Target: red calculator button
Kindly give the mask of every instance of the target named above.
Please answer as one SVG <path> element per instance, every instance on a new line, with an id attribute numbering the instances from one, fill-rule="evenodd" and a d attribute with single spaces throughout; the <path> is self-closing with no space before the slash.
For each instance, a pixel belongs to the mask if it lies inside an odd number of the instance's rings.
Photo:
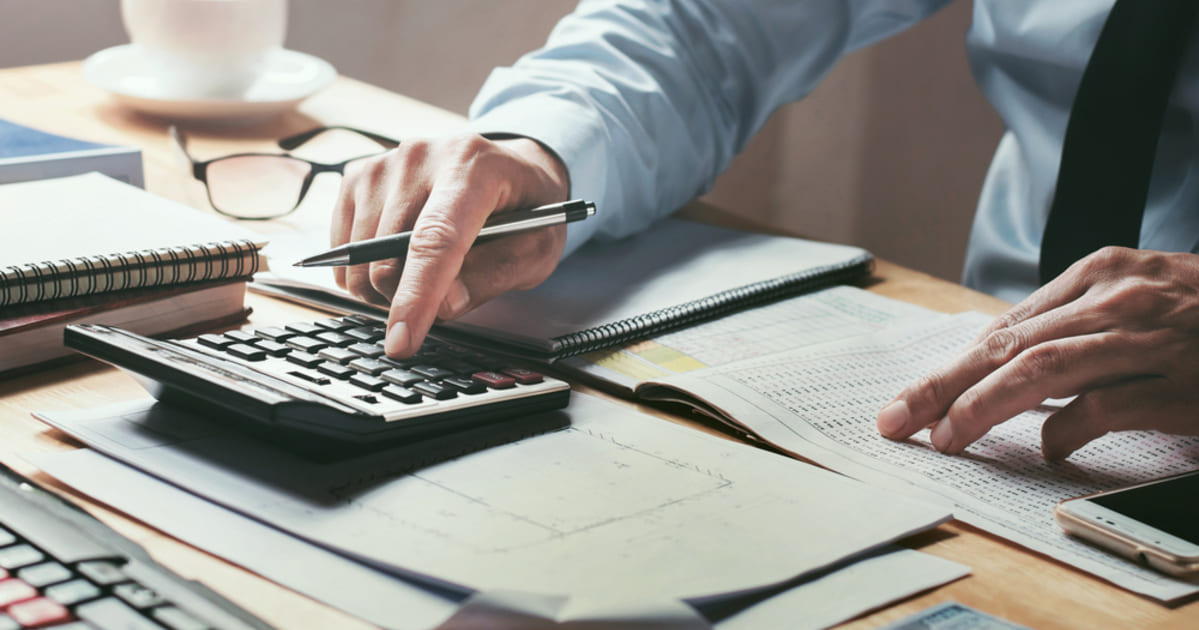
<path id="1" fill-rule="evenodd" d="M 519 383 L 527 385 L 542 382 L 544 376 L 539 373 L 524 368 L 512 367 L 501 370 L 504 374 L 512 377 Z"/>
<path id="2" fill-rule="evenodd" d="M 514 378 L 496 372 L 486 371 L 472 373 L 471 378 L 474 380 L 482 383 L 493 389 L 505 389 L 514 387 L 516 382 Z"/>

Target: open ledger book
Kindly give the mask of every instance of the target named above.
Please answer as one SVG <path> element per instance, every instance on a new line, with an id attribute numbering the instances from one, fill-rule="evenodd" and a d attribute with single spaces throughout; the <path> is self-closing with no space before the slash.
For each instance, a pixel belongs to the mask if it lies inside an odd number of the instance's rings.
<path id="1" fill-rule="evenodd" d="M 801 293 L 862 278 L 870 272 L 874 258 L 860 248 L 793 238 L 750 233 L 668 218 L 641 234 L 617 241 L 589 243 L 563 261 L 549 279 L 534 289 L 507 293 L 456 320 L 440 323 L 435 332 L 458 341 L 546 362 L 644 338 Z M 328 269 L 297 269 L 287 263 L 324 249 L 328 237 L 323 233 L 316 236 L 300 235 L 275 237 L 268 253 L 274 261 L 273 272 L 255 277 L 255 286 L 281 297 L 360 312 L 366 309 L 382 315 L 386 311 L 355 300 L 336 287 Z"/>

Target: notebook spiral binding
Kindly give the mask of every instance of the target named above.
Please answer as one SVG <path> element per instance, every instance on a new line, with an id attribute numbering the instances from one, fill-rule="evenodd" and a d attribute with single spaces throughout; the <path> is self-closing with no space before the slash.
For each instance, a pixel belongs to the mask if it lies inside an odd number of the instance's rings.
<path id="1" fill-rule="evenodd" d="M 827 286 L 848 282 L 868 273 L 873 269 L 873 256 L 865 254 L 845 263 L 813 268 L 800 272 L 722 292 L 708 297 L 619 321 L 553 338 L 557 348 L 555 358 L 563 358 L 612 347 L 703 321 L 717 318 L 735 311 L 767 303 L 781 298 Z"/>
<path id="2" fill-rule="evenodd" d="M 213 280 L 249 277 L 260 269 L 259 245 L 249 240 L 240 240 L 134 251 L 107 255 L 91 256 L 10 266 L 0 271 L 0 307 L 129 289 L 183 284 Z"/>

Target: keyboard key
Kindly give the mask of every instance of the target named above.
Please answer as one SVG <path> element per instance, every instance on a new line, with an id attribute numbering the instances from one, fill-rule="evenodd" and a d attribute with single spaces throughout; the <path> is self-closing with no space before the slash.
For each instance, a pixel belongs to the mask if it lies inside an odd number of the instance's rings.
<path id="1" fill-rule="evenodd" d="M 257 347 L 246 344 L 236 343 L 225 348 L 225 351 L 234 356 L 249 361 L 259 361 L 264 360 L 267 356 L 267 352 Z"/>
<path id="2" fill-rule="evenodd" d="M 328 319 L 320 320 L 313 322 L 313 325 L 322 329 L 343 332 L 346 330 L 355 326 L 355 324 L 345 322 L 338 318 L 330 318 Z"/>
<path id="3" fill-rule="evenodd" d="M 45 557 L 39 550 L 27 544 L 19 544 L 0 549 L 0 568 L 11 570 L 41 562 Z"/>
<path id="4" fill-rule="evenodd" d="M 443 382 L 468 395 L 474 395 L 483 393 L 487 391 L 487 386 L 477 381 L 467 378 L 454 376 L 444 379 Z"/>
<path id="5" fill-rule="evenodd" d="M 316 367 L 317 371 L 330 376 L 344 380 L 357 373 L 353 369 L 335 362 L 325 361 Z"/>
<path id="6" fill-rule="evenodd" d="M 130 605 L 136 608 L 142 609 L 166 603 L 166 600 L 160 594 L 153 590 L 135 582 L 129 582 L 115 586 L 112 593 Z"/>
<path id="7" fill-rule="evenodd" d="M 74 576 L 71 570 L 59 563 L 51 561 L 23 568 L 17 572 L 17 577 L 38 588 L 52 584 L 65 581 Z"/>
<path id="8" fill-rule="evenodd" d="M 379 391 L 386 397 L 408 404 L 412 404 L 419 403 L 422 399 L 421 395 L 409 389 L 397 385 L 389 384 Z"/>
<path id="9" fill-rule="evenodd" d="M 457 392 L 453 389 L 441 384 L 428 381 L 420 381 L 411 385 L 410 388 L 418 393 L 437 400 L 447 400 L 457 397 Z"/>
<path id="10" fill-rule="evenodd" d="M 186 611 L 173 606 L 163 606 L 155 609 L 150 613 L 154 619 L 166 626 L 172 630 L 208 630 L 209 626 L 201 620 L 195 617 Z"/>
<path id="11" fill-rule="evenodd" d="M 370 358 L 362 357 L 351 361 L 348 365 L 357 371 L 376 376 L 392 368 L 388 363 Z"/>
<path id="12" fill-rule="evenodd" d="M 28 600 L 38 596 L 39 594 L 35 588 L 22 580 L 15 578 L 9 578 L 4 580 L 0 581 L 0 608 L 7 607 L 15 603 Z"/>
<path id="13" fill-rule="evenodd" d="M 544 377 L 541 374 L 528 369 L 516 367 L 509 367 L 500 371 L 510 376 L 515 379 L 518 383 L 528 385 L 542 382 Z"/>
<path id="14" fill-rule="evenodd" d="M 108 585 L 124 581 L 127 579 L 123 571 L 116 565 L 110 562 L 104 561 L 91 561 L 81 563 L 75 568 L 85 577 L 94 582 L 101 585 Z"/>
<path id="15" fill-rule="evenodd" d="M 497 372 L 486 371 L 472 373 L 471 378 L 480 382 L 493 389 L 506 389 L 514 387 L 516 383 L 515 379 L 511 377 Z"/>
<path id="16" fill-rule="evenodd" d="M 119 628 L 123 630 L 161 630 L 161 626 L 148 619 L 116 598 L 109 597 L 79 606 L 76 610 L 76 616 L 100 628 Z"/>
<path id="17" fill-rule="evenodd" d="M 71 620 L 71 615 L 67 608 L 61 604 L 45 597 L 39 597 L 34 599 L 13 605 L 7 609 L 9 616 L 24 627 L 34 628 L 48 626 L 63 623 Z"/>
<path id="18" fill-rule="evenodd" d="M 0 612 L 0 630 L 21 630 L 21 624 L 6 614 Z M 61 626 L 57 630 L 72 630 Z M 90 629 L 82 629 L 85 630 L 92 630 Z"/>
<path id="19" fill-rule="evenodd" d="M 103 593 L 96 585 L 84 579 L 76 579 L 71 581 L 51 586 L 44 590 L 45 596 L 65 606 L 70 606 L 99 597 Z"/>
<path id="20" fill-rule="evenodd" d="M 324 360 L 320 357 L 303 351 L 295 350 L 286 355 L 286 360 L 291 363 L 308 368 L 313 368 Z"/>
<path id="21" fill-rule="evenodd" d="M 235 343 L 242 343 L 251 344 L 257 340 L 257 336 L 250 332 L 239 330 L 234 330 L 224 333 L 224 336 Z"/>

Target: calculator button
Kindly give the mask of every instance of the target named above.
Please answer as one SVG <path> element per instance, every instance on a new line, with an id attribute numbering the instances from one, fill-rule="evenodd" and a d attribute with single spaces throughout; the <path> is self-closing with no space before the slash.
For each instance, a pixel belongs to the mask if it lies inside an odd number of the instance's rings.
<path id="1" fill-rule="evenodd" d="M 113 588 L 113 594 L 135 608 L 147 608 L 161 604 L 166 603 L 165 598 L 155 591 L 140 584 L 133 582 L 119 584 Z"/>
<path id="2" fill-rule="evenodd" d="M 424 377 L 409 370 L 401 368 L 396 368 L 384 372 L 380 374 L 381 378 L 389 382 L 404 386 L 408 386 L 414 383 L 424 380 Z"/>
<path id="3" fill-rule="evenodd" d="M 317 365 L 316 369 L 320 372 L 343 380 L 348 378 L 356 373 L 353 369 L 335 362 L 327 361 Z"/>
<path id="4" fill-rule="evenodd" d="M 23 581 L 15 578 L 9 578 L 4 580 L 0 581 L 0 607 L 7 607 L 14 603 L 31 599 L 40 595 L 34 587 Z"/>
<path id="5" fill-rule="evenodd" d="M 382 325 L 380 321 L 375 319 L 360 315 L 347 315 L 342 318 L 343 322 L 356 326 L 366 326 L 379 327 Z"/>
<path id="6" fill-rule="evenodd" d="M 11 606 L 6 610 L 9 616 L 23 627 L 33 628 L 59 624 L 71 620 L 71 615 L 67 608 L 61 604 L 45 597 L 40 597 Z"/>
<path id="7" fill-rule="evenodd" d="M 357 386 L 370 391 L 380 391 L 388 385 L 388 382 L 371 375 L 362 373 L 356 373 L 349 377 L 349 382 Z"/>
<path id="8" fill-rule="evenodd" d="M 286 374 L 307 381 L 313 384 L 322 386 L 331 384 L 331 381 L 327 378 L 312 373 L 297 371 L 291 371 Z"/>
<path id="9" fill-rule="evenodd" d="M 497 372 L 487 371 L 480 371 L 472 374 L 471 378 L 482 383 L 494 389 L 506 389 L 514 387 L 516 383 L 515 379 L 511 377 Z"/>
<path id="10" fill-rule="evenodd" d="M 343 333 L 335 331 L 324 331 L 314 335 L 314 337 L 334 346 L 347 346 L 356 342 L 356 339 Z"/>
<path id="11" fill-rule="evenodd" d="M 373 326 L 360 326 L 343 331 L 348 335 L 359 341 L 370 343 L 374 343 L 383 340 L 385 335 L 380 328 Z"/>
<path id="12" fill-rule="evenodd" d="M 380 358 L 384 353 L 384 348 L 382 345 L 375 343 L 358 342 L 346 347 L 351 351 L 356 353 L 361 356 L 372 358 Z"/>
<path id="13" fill-rule="evenodd" d="M 524 368 L 512 367 L 501 370 L 501 372 L 513 378 L 519 383 L 528 385 L 542 382 L 544 376 L 539 373 Z"/>
<path id="14" fill-rule="evenodd" d="M 40 562 L 45 559 L 44 555 L 37 549 L 27 544 L 20 544 L 0 550 L 0 567 L 7 569 L 14 569 L 34 564 Z"/>
<path id="15" fill-rule="evenodd" d="M 330 318 L 328 319 L 320 320 L 313 322 L 313 325 L 326 330 L 340 331 L 344 331 L 354 326 L 353 324 L 345 322 L 338 318 Z"/>
<path id="16" fill-rule="evenodd" d="M 292 351 L 292 348 L 276 341 L 263 339 L 256 344 L 256 347 L 267 353 L 268 355 L 276 357 L 284 356 L 285 355 Z"/>
<path id="17" fill-rule="evenodd" d="M 350 362 L 348 365 L 355 370 L 369 374 L 372 376 L 377 376 L 383 372 L 393 368 L 392 366 L 385 362 L 370 358 L 360 357 Z"/>
<path id="18" fill-rule="evenodd" d="M 285 329 L 281 327 L 265 327 L 254 330 L 254 334 L 261 338 L 277 342 L 281 342 L 291 337 L 296 335 L 296 333 Z"/>
<path id="19" fill-rule="evenodd" d="M 296 349 L 311 353 L 314 353 L 329 346 L 328 343 L 315 338 L 302 336 L 296 336 L 286 340 L 284 343 L 289 346 Z"/>
<path id="20" fill-rule="evenodd" d="M 319 357 L 339 363 L 345 364 L 359 357 L 359 355 L 345 348 L 337 347 L 330 347 L 320 350 L 317 354 Z"/>
<path id="21" fill-rule="evenodd" d="M 21 569 L 17 573 L 18 578 L 36 587 L 41 587 L 68 580 L 74 575 L 68 568 L 57 562 L 51 561 Z"/>
<path id="22" fill-rule="evenodd" d="M 0 547 L 4 547 L 13 544 L 18 540 L 16 536 L 6 529 L 0 526 Z"/>
<path id="23" fill-rule="evenodd" d="M 237 343 L 227 347 L 225 351 L 234 356 L 249 361 L 259 361 L 266 358 L 267 352 L 254 346 L 241 343 Z"/>
<path id="24" fill-rule="evenodd" d="M 429 379 L 440 380 L 454 375 L 454 373 L 441 367 L 429 365 L 418 365 L 411 368 L 411 371 L 421 375 Z"/>
<path id="25" fill-rule="evenodd" d="M 283 327 L 289 331 L 297 334 L 306 336 L 315 334 L 323 331 L 324 329 L 314 324 L 305 322 L 296 322 L 294 323 L 287 324 Z"/>
<path id="26" fill-rule="evenodd" d="M 97 584 L 106 585 L 124 581 L 127 579 L 123 571 L 113 563 L 105 561 L 91 561 L 80 563 L 76 568 L 81 574 Z"/>
<path id="27" fill-rule="evenodd" d="M 230 345 L 236 343 L 236 341 L 225 336 L 210 333 L 197 336 L 196 341 L 201 345 L 218 350 L 222 350 Z"/>
<path id="28" fill-rule="evenodd" d="M 101 593 L 100 589 L 95 584 L 83 579 L 76 579 L 71 581 L 52 586 L 45 589 L 44 594 L 51 599 L 61 604 L 69 606 L 99 597 Z"/>
<path id="29" fill-rule="evenodd" d="M 386 397 L 405 403 L 412 404 L 419 403 L 422 399 L 421 395 L 409 389 L 397 385 L 389 384 L 379 391 Z"/>
<path id="30" fill-rule="evenodd" d="M 303 351 L 296 350 L 289 353 L 285 358 L 288 362 L 308 368 L 314 367 L 325 359 Z"/>
<path id="31" fill-rule="evenodd" d="M 410 385 L 411 389 L 423 395 L 439 400 L 445 400 L 454 398 L 458 395 L 454 389 L 440 384 L 428 381 L 421 381 Z"/>
<path id="32" fill-rule="evenodd" d="M 162 630 L 160 626 L 133 609 L 116 598 L 109 597 L 82 605 L 76 609 L 76 616 L 100 628 L 120 628 L 124 630 Z"/>
<path id="33" fill-rule="evenodd" d="M 249 332 L 241 330 L 234 330 L 224 333 L 224 336 L 236 343 L 243 343 L 250 344 L 257 340 L 257 336 Z"/>
<path id="34" fill-rule="evenodd" d="M 459 377 L 458 376 L 445 378 L 443 382 L 466 394 L 474 395 L 487 391 L 487 387 L 484 384 L 468 378 Z"/>

